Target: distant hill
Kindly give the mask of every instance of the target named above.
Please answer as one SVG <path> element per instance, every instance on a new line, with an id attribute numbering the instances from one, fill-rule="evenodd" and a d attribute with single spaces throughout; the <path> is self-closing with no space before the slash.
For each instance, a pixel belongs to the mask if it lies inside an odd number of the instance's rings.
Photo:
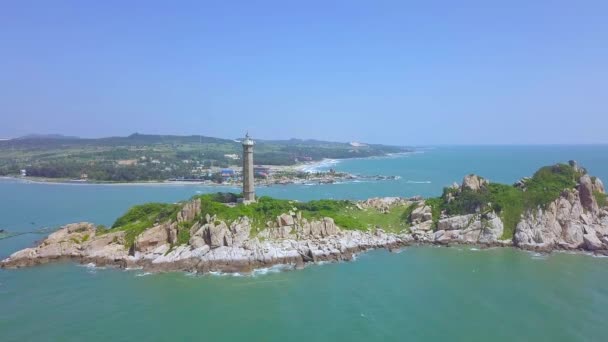
<path id="1" fill-rule="evenodd" d="M 67 136 L 59 134 L 31 134 L 19 137 L 12 139 L 13 140 L 24 140 L 43 139 L 43 140 L 50 139 L 65 140 L 80 139 L 79 137 L 73 136 Z"/>
<path id="2" fill-rule="evenodd" d="M 239 157 L 243 150 L 238 139 L 226 139 L 196 135 L 183 136 L 173 135 L 156 135 L 135 133 L 125 137 L 83 138 L 59 135 L 31 135 L 9 140 L 0 141 L 0 175 L 18 175 L 22 169 L 27 171 L 28 176 L 55 178 L 81 178 L 85 176 L 91 180 L 126 182 L 130 181 L 163 180 L 171 178 L 195 178 L 217 168 L 238 167 L 240 163 Z M 288 140 L 256 140 L 255 157 L 256 164 L 267 165 L 292 165 L 300 162 L 321 160 L 325 158 L 338 159 L 378 156 L 393 153 L 411 151 L 405 147 L 382 145 L 372 145 L 297 139 Z"/>

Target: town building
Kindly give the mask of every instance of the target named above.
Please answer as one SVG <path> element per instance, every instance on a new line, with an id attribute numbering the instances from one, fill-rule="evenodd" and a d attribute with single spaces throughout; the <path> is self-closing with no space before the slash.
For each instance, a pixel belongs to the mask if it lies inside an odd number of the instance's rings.
<path id="1" fill-rule="evenodd" d="M 269 176 L 270 174 L 270 169 L 269 167 L 261 166 L 255 166 L 254 169 L 254 176 L 257 177 L 263 177 L 265 178 Z"/>

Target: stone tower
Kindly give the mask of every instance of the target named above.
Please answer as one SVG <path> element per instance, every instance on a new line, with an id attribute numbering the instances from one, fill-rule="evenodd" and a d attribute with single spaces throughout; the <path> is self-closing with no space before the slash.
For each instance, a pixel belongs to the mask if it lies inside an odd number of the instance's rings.
<path id="1" fill-rule="evenodd" d="M 248 203 L 255 202 L 254 179 L 253 152 L 254 141 L 249 137 L 248 132 L 245 138 L 242 143 L 243 147 L 243 169 L 242 173 L 243 177 L 243 202 Z"/>

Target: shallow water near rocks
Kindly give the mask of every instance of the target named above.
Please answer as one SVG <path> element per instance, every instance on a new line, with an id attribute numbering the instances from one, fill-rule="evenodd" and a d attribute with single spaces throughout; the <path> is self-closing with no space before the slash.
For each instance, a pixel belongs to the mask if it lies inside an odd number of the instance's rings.
<path id="1" fill-rule="evenodd" d="M 466 246 L 450 247 L 408 247 L 393 253 L 381 250 L 358 254 L 356 261 L 309 266 L 301 270 L 285 270 L 279 267 L 259 270 L 249 275 L 203 275 L 183 273 L 148 274 L 144 271 L 94 267 L 67 262 L 17 270 L 0 270 L 0 341 L 47 340 L 69 341 L 202 339 L 209 340 L 398 340 L 571 340 L 601 341 L 608 332 L 605 322 L 608 313 L 608 258 L 566 253 L 538 254 L 508 248 L 476 249 Z M 598 177 L 608 180 L 608 146 L 548 146 L 544 147 L 442 147 L 406 156 L 342 161 L 331 166 L 341 171 L 401 176 L 400 180 L 329 185 L 271 187 L 259 189 L 260 193 L 278 197 L 305 200 L 316 198 L 363 198 L 378 196 L 438 195 L 443 187 L 473 171 L 496 181 L 510 183 L 533 172 L 542 165 L 576 159 Z M 223 190 L 196 186 L 123 186 L 28 184 L 2 180 L 0 184 L 0 228 L 19 232 L 84 220 L 108 225 L 131 205 L 151 201 L 175 202 L 202 192 Z M 29 245 L 45 236 L 29 234 L 0 241 L 0 258 Z"/>

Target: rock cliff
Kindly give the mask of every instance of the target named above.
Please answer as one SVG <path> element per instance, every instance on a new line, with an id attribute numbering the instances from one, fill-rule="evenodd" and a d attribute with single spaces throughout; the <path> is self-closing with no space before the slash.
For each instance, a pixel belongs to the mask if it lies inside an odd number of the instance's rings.
<path id="1" fill-rule="evenodd" d="M 602 183 L 599 179 L 593 179 L 586 174 L 581 176 L 575 189 L 565 189 L 558 198 L 545 207 L 526 212 L 523 218 L 517 225 L 514 242 L 517 246 L 528 249 L 550 250 L 555 249 L 583 249 L 593 251 L 608 249 L 608 208 L 600 206 L 596 199 L 596 194 L 606 195 Z"/>

